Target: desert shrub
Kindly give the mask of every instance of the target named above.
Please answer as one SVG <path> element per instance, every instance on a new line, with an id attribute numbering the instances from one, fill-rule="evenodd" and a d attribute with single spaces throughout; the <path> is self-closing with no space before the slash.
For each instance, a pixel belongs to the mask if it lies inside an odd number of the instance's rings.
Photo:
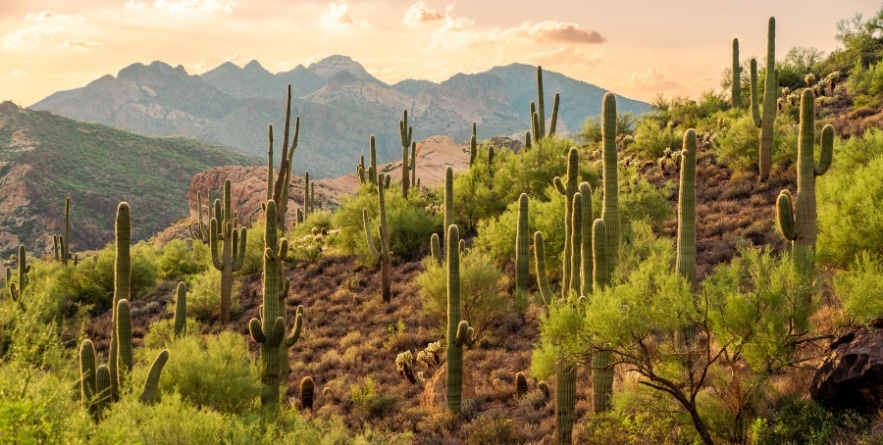
<path id="1" fill-rule="evenodd" d="M 145 335 L 143 341 L 143 347 L 151 349 L 162 349 L 175 340 L 174 325 L 174 319 L 163 319 L 150 324 L 149 330 Z M 184 335 L 198 335 L 199 331 L 199 323 L 193 318 L 187 317 L 185 321 L 185 331 Z M 174 304 L 169 304 L 168 308 L 172 313 L 174 310 Z"/>
<path id="2" fill-rule="evenodd" d="M 623 237 L 626 241 L 629 236 L 631 222 L 641 220 L 649 222 L 654 230 L 661 230 L 665 222 L 675 216 L 674 209 L 669 199 L 674 185 L 670 182 L 660 187 L 653 185 L 633 167 L 619 170 L 619 208 Z M 600 211 L 597 211 L 596 218 L 600 217 Z M 600 190 L 593 194 L 600 195 Z"/>
<path id="3" fill-rule="evenodd" d="M 160 390 L 165 394 L 173 392 L 180 394 L 182 399 L 200 408 L 206 408 L 216 411 L 234 414 L 241 413 L 251 409 L 260 393 L 260 374 L 257 364 L 252 360 L 246 341 L 240 334 L 225 331 L 215 336 L 201 336 L 189 335 L 166 342 L 163 346 L 170 351 L 170 358 L 161 375 Z M 137 351 L 142 363 L 150 363 L 158 351 L 145 348 Z"/>
<path id="4" fill-rule="evenodd" d="M 655 160 L 662 156 L 665 149 L 676 150 L 681 148 L 683 139 L 683 135 L 685 128 L 675 128 L 673 123 L 669 122 L 660 122 L 659 120 L 648 118 L 643 118 L 635 131 L 635 137 L 634 141 L 630 146 L 628 152 L 633 153 L 644 159 Z"/>
<path id="5" fill-rule="evenodd" d="M 879 259 L 871 256 L 868 252 L 864 251 L 857 255 L 855 260 L 849 269 L 838 273 L 834 280 L 834 290 L 842 302 L 845 310 L 852 316 L 863 322 L 867 322 L 879 317 L 883 316 L 883 265 Z"/>
<path id="6" fill-rule="evenodd" d="M 366 377 L 362 384 L 355 384 L 351 385 L 351 399 L 356 415 L 363 420 L 370 420 L 382 417 L 394 411 L 398 400 L 398 396 L 380 393 L 376 390 L 374 378 Z"/>
<path id="7" fill-rule="evenodd" d="M 883 92 L 883 63 L 876 63 L 864 68 L 860 62 L 858 60 L 849 71 L 849 75 L 846 84 L 847 89 L 852 95 L 856 97 L 855 101 L 857 106 L 867 106 L 873 103 L 879 104 L 879 98 Z"/>
<path id="8" fill-rule="evenodd" d="M 200 274 L 193 276 L 188 283 L 187 304 L 187 314 L 199 320 L 204 321 L 209 320 L 213 313 L 220 311 L 220 298 L 221 272 L 213 267 Z M 231 313 L 238 313 L 240 308 L 238 293 L 239 282 L 234 279 L 231 300 Z"/>
<path id="9" fill-rule="evenodd" d="M 501 272 L 494 265 L 490 256 L 482 251 L 474 249 L 460 256 L 461 304 L 461 317 L 475 329 L 475 333 L 471 340 L 474 344 L 486 335 L 494 320 L 513 311 L 515 306 L 512 298 L 501 292 L 500 285 Z M 416 279 L 423 302 L 424 313 L 434 322 L 435 326 L 444 329 L 447 325 L 447 273 L 445 265 L 436 263 L 431 257 L 423 260 L 424 270 Z"/>
<path id="10" fill-rule="evenodd" d="M 183 240 L 176 239 L 169 242 L 162 247 L 158 260 L 158 265 L 161 278 L 167 280 L 180 280 L 185 278 L 186 276 L 196 274 L 206 270 L 210 266 L 211 256 L 208 246 L 200 242 L 192 242 L 192 248 L 188 247 L 188 243 Z"/>
<path id="11" fill-rule="evenodd" d="M 385 190 L 384 196 L 391 251 L 401 254 L 409 254 L 428 244 L 431 231 L 427 231 L 427 225 L 440 231 L 442 215 L 427 210 L 431 197 L 413 189 L 406 200 L 395 186 Z M 379 246 L 379 207 L 376 187 L 372 185 L 363 185 L 356 194 L 344 200 L 332 217 L 332 222 L 339 231 L 335 243 L 346 251 L 356 254 L 364 264 L 373 265 L 377 260 L 371 255 L 367 245 L 362 215 L 363 209 L 367 209 L 369 217 L 369 232 L 374 239 L 375 246 Z"/>
<path id="12" fill-rule="evenodd" d="M 853 412 L 831 413 L 814 401 L 791 397 L 786 397 L 781 402 L 777 410 L 775 417 L 771 419 L 759 418 L 754 421 L 750 428 L 751 443 L 759 445 L 786 444 L 795 444 L 820 445 L 834 443 L 844 433 L 850 431 L 861 431 L 867 428 L 867 422 Z"/>
<path id="13" fill-rule="evenodd" d="M 518 435 L 518 429 L 515 422 L 498 412 L 480 415 L 464 426 L 464 430 L 466 437 L 465 443 L 468 445 L 479 445 L 493 443 L 515 444 L 520 442 Z"/>
<path id="14" fill-rule="evenodd" d="M 327 210 L 318 210 L 308 215 L 304 222 L 293 227 L 291 232 L 288 236 L 289 239 L 294 239 L 309 235 L 316 231 L 320 233 L 328 231 L 332 229 L 332 212 Z"/>
<path id="15" fill-rule="evenodd" d="M 748 114 L 734 115 L 725 118 L 726 131 L 721 132 L 717 140 L 716 150 L 719 161 L 734 170 L 751 171 L 756 171 L 759 157 L 760 129 L 754 125 L 753 118 Z M 778 114 L 774 123 L 773 147 L 771 156 L 773 165 L 787 165 L 796 161 L 797 145 L 797 132 L 793 119 L 785 114 Z"/>
<path id="16" fill-rule="evenodd" d="M 878 156 L 863 166 L 858 166 L 848 169 L 841 169 L 834 163 L 830 172 L 819 179 L 817 184 L 818 220 L 818 257 L 820 261 L 829 262 L 844 268 L 853 261 L 860 252 L 866 251 L 878 256 L 883 255 L 883 206 L 878 205 L 883 199 L 883 156 Z"/>
<path id="17" fill-rule="evenodd" d="M 252 225 L 247 231 L 246 248 L 245 257 L 241 268 L 238 273 L 244 275 L 254 274 L 263 270 L 263 257 L 265 246 L 265 239 L 264 234 L 265 230 L 263 221 L 259 220 Z M 214 269 L 213 265 L 210 269 Z"/>

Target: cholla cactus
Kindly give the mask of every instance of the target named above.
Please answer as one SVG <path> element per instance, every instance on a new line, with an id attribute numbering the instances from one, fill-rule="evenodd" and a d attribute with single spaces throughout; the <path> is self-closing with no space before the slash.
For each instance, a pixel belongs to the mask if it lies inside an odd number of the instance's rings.
<path id="1" fill-rule="evenodd" d="M 413 370 L 415 359 L 411 351 L 409 350 L 397 355 L 395 362 L 398 374 L 405 380 L 412 384 L 417 382 L 414 375 Z"/>

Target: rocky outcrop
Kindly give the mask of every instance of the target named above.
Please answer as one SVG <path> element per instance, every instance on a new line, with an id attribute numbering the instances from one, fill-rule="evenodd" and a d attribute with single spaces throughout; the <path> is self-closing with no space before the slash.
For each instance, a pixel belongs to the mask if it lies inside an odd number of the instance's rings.
<path id="1" fill-rule="evenodd" d="M 810 390 L 812 398 L 830 407 L 875 412 L 883 407 L 883 319 L 878 319 L 868 328 L 860 327 L 840 336 L 830 345 L 828 354 L 812 381 Z"/>

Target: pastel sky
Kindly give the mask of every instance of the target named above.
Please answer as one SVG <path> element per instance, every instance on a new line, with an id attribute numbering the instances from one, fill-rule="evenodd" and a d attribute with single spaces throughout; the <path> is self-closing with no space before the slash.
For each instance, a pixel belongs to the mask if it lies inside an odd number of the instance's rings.
<path id="1" fill-rule="evenodd" d="M 460 1 L 429 0 L 0 0 L 0 98 L 26 107 L 56 91 L 80 87 L 101 76 L 116 73 L 131 63 L 161 60 L 172 65 L 183 65 L 190 74 L 200 74 L 228 60 L 242 66 L 254 58 L 274 74 L 336 54 L 349 55 L 382 81 L 393 83 L 406 78 L 441 81 L 458 72 L 472 73 L 515 62 L 541 65 L 547 70 L 556 71 L 636 99 L 651 101 L 658 95 L 697 97 L 702 91 L 719 90 L 723 71 L 731 62 L 731 39 L 740 38 L 742 58 L 765 56 L 767 18 L 775 15 L 777 22 L 777 56 L 780 60 L 792 46 L 814 47 L 828 53 L 839 46 L 835 38 L 837 22 L 861 12 L 866 18 L 882 8 L 879 1 L 847 0 L 825 3 L 794 0 L 621 0 L 617 1 L 561 0 Z"/>

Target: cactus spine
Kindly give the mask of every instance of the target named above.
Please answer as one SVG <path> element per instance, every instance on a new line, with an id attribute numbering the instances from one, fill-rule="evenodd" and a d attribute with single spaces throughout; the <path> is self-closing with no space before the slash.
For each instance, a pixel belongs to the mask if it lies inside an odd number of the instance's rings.
<path id="1" fill-rule="evenodd" d="M 276 202 L 270 199 L 265 205 L 266 218 L 265 223 L 265 245 L 263 259 L 263 272 L 262 281 L 263 295 L 260 320 L 252 318 L 249 323 L 249 329 L 252 339 L 260 345 L 262 380 L 261 402 L 266 414 L 273 416 L 278 412 L 280 401 L 280 388 L 288 367 L 288 348 L 294 345 L 299 337 L 303 321 L 303 308 L 298 306 L 294 328 L 286 338 L 285 331 L 285 308 L 284 301 L 288 287 L 288 282 L 283 275 L 282 262 L 288 250 L 288 239 L 279 239 L 276 223 Z"/>
<path id="2" fill-rule="evenodd" d="M 606 226 L 606 254 L 609 262 L 607 266 L 608 273 L 613 273 L 615 263 L 618 257 L 618 252 L 620 236 L 620 226 L 618 192 L 618 174 L 617 170 L 618 156 L 616 142 L 616 122 L 617 116 L 615 95 L 609 92 L 604 95 L 602 105 L 602 125 L 603 177 L 603 196 L 601 217 L 604 221 Z"/>
<path id="3" fill-rule="evenodd" d="M 231 184 L 228 178 L 224 185 L 224 196 L 223 211 L 219 213 L 220 207 L 220 200 L 215 200 L 215 218 L 211 219 L 210 240 L 209 246 L 211 253 L 213 266 L 221 272 L 220 307 L 220 322 L 225 323 L 229 322 L 232 297 L 232 289 L 233 273 L 241 268 L 245 257 L 246 237 L 246 231 L 244 227 L 238 229 L 234 228 L 235 223 L 233 214 L 231 210 Z M 223 248 L 218 244 L 223 240 Z"/>
<path id="4" fill-rule="evenodd" d="M 446 391 L 448 408 L 455 413 L 459 413 L 461 406 L 462 376 L 463 368 L 463 348 L 473 333 L 473 328 L 469 327 L 468 322 L 460 319 L 460 296 L 459 231 L 457 225 L 452 225 L 447 228 L 446 243 L 447 293 L 447 313 L 448 317 L 447 334 L 447 380 Z"/>
<path id="5" fill-rule="evenodd" d="M 731 103 L 733 108 L 741 108 L 741 76 L 742 68 L 740 67 L 739 52 L 739 43 L 738 38 L 733 38 L 732 45 L 732 74 L 731 97 Z"/>
<path id="6" fill-rule="evenodd" d="M 403 110 L 403 118 L 399 123 L 400 135 L 402 147 L 402 173 L 401 184 L 403 197 L 407 197 L 408 191 L 410 185 L 409 168 L 410 170 L 409 151 L 412 140 L 412 127 L 408 126 L 407 110 Z"/>
<path id="7" fill-rule="evenodd" d="M 390 252 L 389 231 L 387 223 L 384 194 L 385 187 L 381 185 L 388 176 L 379 173 L 377 178 L 379 183 L 377 187 L 378 191 L 379 213 L 379 221 L 380 249 L 376 248 L 371 233 L 370 226 L 370 222 L 367 209 L 363 209 L 363 223 L 365 231 L 366 240 L 370 253 L 376 260 L 380 260 L 381 266 L 381 290 L 383 301 L 388 302 L 391 300 L 391 288 L 390 284 L 391 266 Z"/>
<path id="8" fill-rule="evenodd" d="M 815 96 L 811 89 L 803 89 L 801 97 L 798 143 L 797 182 L 798 187 L 796 199 L 792 206 L 792 196 L 788 190 L 782 190 L 777 200 L 777 225 L 785 238 L 792 241 L 792 250 L 798 273 L 809 282 L 814 272 L 814 255 L 817 232 L 817 217 L 815 188 L 816 176 L 821 176 L 829 169 L 833 156 L 834 128 L 829 124 L 822 129 L 819 162 L 815 164 L 813 152 L 815 121 L 814 104 Z M 801 295 L 800 308 L 800 324 L 805 324 L 808 313 L 811 294 Z"/>
<path id="9" fill-rule="evenodd" d="M 773 127 L 776 111 L 776 104 L 778 89 L 778 75 L 775 65 L 775 17 L 770 17 L 768 24 L 768 33 L 766 67 L 766 74 L 763 101 L 763 112 L 762 117 L 758 109 L 757 84 L 756 61 L 752 60 L 751 69 L 751 88 L 752 96 L 751 100 L 752 114 L 755 124 L 761 131 L 759 151 L 759 179 L 764 182 L 768 179 L 771 162 L 771 158 L 773 135 Z"/>
<path id="10" fill-rule="evenodd" d="M 522 193 L 519 198 L 517 226 L 516 231 L 516 291 L 527 292 L 528 288 L 529 272 L 529 207 L 529 199 L 527 193 Z"/>
<path id="11" fill-rule="evenodd" d="M 186 334 L 186 282 L 179 282 L 176 291 L 176 303 L 174 327 L 174 334 L 176 338 Z"/>

